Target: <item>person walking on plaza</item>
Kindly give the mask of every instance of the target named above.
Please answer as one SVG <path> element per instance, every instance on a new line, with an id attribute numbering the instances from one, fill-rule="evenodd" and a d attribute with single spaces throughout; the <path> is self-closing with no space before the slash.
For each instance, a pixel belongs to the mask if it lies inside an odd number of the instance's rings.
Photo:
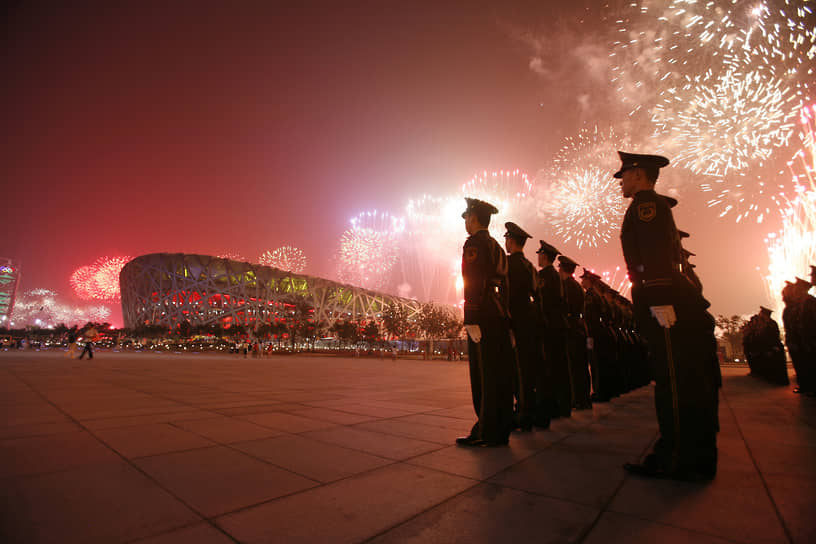
<path id="1" fill-rule="evenodd" d="M 457 438 L 457 445 L 473 447 L 486 447 L 506 445 L 513 427 L 513 390 L 514 356 L 510 336 L 508 308 L 508 264 L 505 252 L 488 231 L 491 215 L 499 212 L 493 205 L 473 198 L 466 198 L 467 208 L 462 214 L 468 237 L 463 247 L 462 272 L 464 287 L 464 324 L 468 337 L 469 367 L 473 405 L 478 418 L 468 436 Z"/>
<path id="2" fill-rule="evenodd" d="M 536 426 L 548 427 L 550 418 L 570 417 L 572 405 L 572 389 L 566 339 L 566 305 L 563 282 L 553 265 L 559 252 L 555 247 L 540 239 L 540 247 L 537 252 L 540 269 L 538 273 L 538 297 L 540 308 L 543 361 L 542 370 L 538 375 L 537 386 L 537 397 Z"/>
<path id="3" fill-rule="evenodd" d="M 85 345 L 83 350 L 79 357 L 80 361 L 87 352 L 89 360 L 93 358 L 93 346 L 94 342 L 98 339 L 99 334 L 95 327 L 92 325 L 84 332 L 84 337 Z"/>
<path id="4" fill-rule="evenodd" d="M 568 257 L 562 255 L 558 257 L 559 271 L 564 287 L 567 312 L 567 345 L 572 383 L 573 407 L 578 410 L 589 409 L 593 406 L 590 399 L 591 389 L 587 350 L 587 328 L 584 320 L 585 294 L 583 289 L 573 275 L 578 264 Z"/>
<path id="5" fill-rule="evenodd" d="M 540 365 L 541 353 L 538 332 L 538 315 L 536 303 L 536 293 L 537 280 L 535 266 L 524 256 L 523 248 L 530 235 L 513 222 L 506 222 L 505 247 L 508 253 L 508 274 L 510 322 L 516 345 L 517 366 L 515 392 L 517 407 L 515 427 L 523 431 L 532 430 L 535 401 L 535 382 L 536 370 Z"/>
<path id="6" fill-rule="evenodd" d="M 621 244 L 632 287 L 632 295 L 637 326 L 648 342 L 655 383 L 655 402 L 660 436 L 651 453 L 640 463 L 628 463 L 623 466 L 629 472 L 640 476 L 695 481 L 711 480 L 715 477 L 717 468 L 716 436 L 718 427 L 717 400 L 718 391 L 716 378 L 710 368 L 709 351 L 714 332 L 707 315 L 708 302 L 703 298 L 701 290 L 691 282 L 681 269 L 683 259 L 679 237 L 670 207 L 654 190 L 660 169 L 670 164 L 666 157 L 619 152 L 622 165 L 614 177 L 619 179 L 623 197 L 633 199 L 625 214 L 621 230 Z"/>

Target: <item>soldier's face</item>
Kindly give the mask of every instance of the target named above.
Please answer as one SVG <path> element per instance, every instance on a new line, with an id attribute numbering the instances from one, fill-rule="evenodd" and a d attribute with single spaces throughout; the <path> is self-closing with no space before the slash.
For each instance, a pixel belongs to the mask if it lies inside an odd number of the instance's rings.
<path id="1" fill-rule="evenodd" d="M 631 168 L 624 171 L 621 178 L 620 182 L 623 198 L 630 198 L 634 197 L 636 193 L 642 190 L 650 189 L 651 185 L 647 178 L 644 170 L 640 168 Z"/>
<path id="2" fill-rule="evenodd" d="M 471 235 L 475 233 L 477 229 L 477 221 L 474 213 L 468 213 L 465 217 L 465 228 L 468 234 Z"/>

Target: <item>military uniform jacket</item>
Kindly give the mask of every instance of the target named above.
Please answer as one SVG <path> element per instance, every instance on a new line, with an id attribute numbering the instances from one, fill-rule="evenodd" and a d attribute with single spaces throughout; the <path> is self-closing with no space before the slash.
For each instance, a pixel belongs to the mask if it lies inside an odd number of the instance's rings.
<path id="1" fill-rule="evenodd" d="M 546 329 L 553 330 L 563 330 L 566 326 L 566 302 L 564 296 L 564 290 L 563 283 L 559 274 L 551 264 L 541 269 L 538 274 L 538 295 L 542 320 L 542 324 Z"/>
<path id="2" fill-rule="evenodd" d="M 692 302 L 685 297 L 703 300 L 699 290 L 688 279 L 682 272 L 682 254 L 680 250 L 680 240 L 670 208 L 666 200 L 652 190 L 644 190 L 637 192 L 626 212 L 621 229 L 621 244 L 628 271 L 628 275 L 633 285 L 633 297 L 637 298 L 636 304 L 647 306 L 666 305 L 675 305 L 681 302 Z"/>
<path id="3" fill-rule="evenodd" d="M 571 328 L 576 329 L 574 332 L 584 332 L 583 318 L 585 299 L 583 288 L 580 285 L 573 277 L 569 276 L 563 282 L 566 300 L 567 316 Z"/>
<path id="4" fill-rule="evenodd" d="M 522 252 L 516 252 L 508 256 L 509 309 L 514 331 L 520 327 L 524 328 L 535 327 L 537 319 L 536 301 L 537 297 L 537 276 L 535 268 Z"/>
<path id="5" fill-rule="evenodd" d="M 464 324 L 473 324 L 480 325 L 492 319 L 508 317 L 508 263 L 505 251 L 489 234 L 485 228 L 468 237 L 463 247 L 462 270 L 464 289 Z"/>

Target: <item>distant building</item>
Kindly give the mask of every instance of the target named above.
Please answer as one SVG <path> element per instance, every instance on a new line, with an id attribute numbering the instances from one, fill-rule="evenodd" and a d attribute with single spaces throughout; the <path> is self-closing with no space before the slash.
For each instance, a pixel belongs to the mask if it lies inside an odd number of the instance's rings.
<path id="1" fill-rule="evenodd" d="M 0 258 L 0 326 L 7 326 L 12 314 L 16 297 L 16 292 L 20 282 L 20 268 L 10 259 L 4 258 Z"/>
<path id="2" fill-rule="evenodd" d="M 395 303 L 406 308 L 409 321 L 416 319 L 422 305 L 418 301 L 401 298 L 302 274 L 295 274 L 266 266 L 211 256 L 190 254 L 150 254 L 135 258 L 124 266 L 120 274 L 122 305 L 125 328 L 133 328 L 143 325 L 161 325 L 173 330 L 186 320 L 192 325 L 221 325 L 228 328 L 234 325 L 244 325 L 252 329 L 259 325 L 289 318 L 296 309 L 305 309 L 309 320 L 331 327 L 336 321 L 380 321 L 385 307 Z"/>

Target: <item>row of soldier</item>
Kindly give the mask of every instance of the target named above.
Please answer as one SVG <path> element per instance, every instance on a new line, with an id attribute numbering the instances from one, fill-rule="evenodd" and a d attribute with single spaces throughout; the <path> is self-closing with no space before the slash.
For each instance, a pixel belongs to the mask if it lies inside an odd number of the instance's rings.
<path id="1" fill-rule="evenodd" d="M 811 265 L 810 282 L 798 277 L 795 282 L 786 281 L 781 293 L 784 305 L 782 320 L 785 336 L 785 344 L 796 374 L 797 386 L 793 391 L 811 396 L 816 395 L 816 297 L 809 294 L 809 290 L 816 285 L 816 266 Z M 785 351 L 781 341 L 779 327 L 772 317 L 772 310 L 761 306 L 759 312 L 750 318 L 741 331 L 743 335 L 743 349 L 752 375 L 778 385 L 785 385 L 789 383 Z"/>
<path id="2" fill-rule="evenodd" d="M 513 430 L 530 431 L 533 427 L 548 428 L 552 419 L 571 416 L 572 410 L 590 409 L 593 402 L 605 402 L 616 396 L 649 383 L 651 378 L 644 341 L 635 330 L 632 303 L 585 267 L 579 281 L 575 277 L 577 263 L 543 240 L 537 252 L 539 270 L 524 256 L 523 249 L 530 235 L 514 223 L 505 223 L 505 252 L 487 232 L 490 216 L 498 211 L 489 203 L 467 198 L 468 209 L 463 214 L 471 236 L 463 249 L 463 276 L 465 280 L 465 308 L 471 367 L 471 383 L 475 411 L 480 416 L 470 434 L 457 440 L 458 444 L 468 446 L 504 445 Z"/>
<path id="3" fill-rule="evenodd" d="M 559 271 L 554 268 L 559 251 L 543 241 L 538 252 L 539 271 L 522 255 L 523 246 L 530 235 L 513 223 L 506 224 L 506 252 L 488 233 L 491 216 L 499 211 L 489 203 L 469 198 L 463 216 L 468 237 L 463 247 L 464 322 L 467 333 L 472 397 L 477 419 L 469 434 L 457 439 L 457 445 L 484 447 L 506 445 L 512 430 L 548 426 L 552 418 L 569 416 L 572 409 L 589 408 L 592 398 L 599 402 L 655 379 L 655 402 L 660 435 L 651 453 L 640 463 L 627 463 L 623 468 L 639 476 L 697 481 L 713 479 L 717 470 L 718 388 L 721 383 L 713 321 L 700 282 L 681 242 L 685 234 L 676 228 L 671 210 L 673 200 L 653 191 L 660 169 L 670 164 L 666 157 L 619 152 L 623 165 L 613 176 L 619 179 L 623 196 L 632 199 L 621 228 L 621 243 L 632 288 L 632 304 L 604 286 L 598 277 L 584 270 L 582 289 L 573 276 L 577 263 L 565 257 L 558 259 Z"/>
<path id="4" fill-rule="evenodd" d="M 539 271 L 523 255 L 524 244 L 531 236 L 515 223 L 509 222 L 505 224 L 505 248 L 508 254 L 508 280 L 510 325 L 515 341 L 516 374 L 514 381 L 515 412 L 514 428 L 527 432 L 534 426 L 548 428 L 552 419 L 570 416 L 572 410 L 591 409 L 593 400 L 601 403 L 650 381 L 644 343 L 634 329 L 631 303 L 585 267 L 579 283 L 574 275 L 578 264 L 543 240 L 537 252 Z"/>

